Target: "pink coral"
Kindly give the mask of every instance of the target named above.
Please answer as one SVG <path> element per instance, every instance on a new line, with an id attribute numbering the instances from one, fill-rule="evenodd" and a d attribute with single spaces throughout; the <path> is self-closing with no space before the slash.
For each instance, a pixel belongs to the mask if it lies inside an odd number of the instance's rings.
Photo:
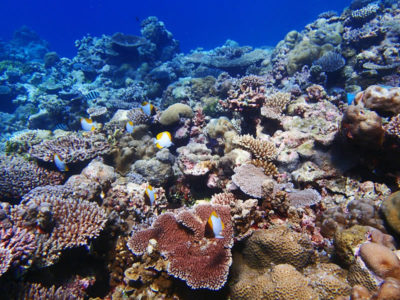
<path id="1" fill-rule="evenodd" d="M 128 242 L 128 246 L 134 254 L 139 255 L 144 254 L 151 239 L 157 240 L 158 245 L 158 249 L 163 257 L 169 262 L 167 272 L 172 275 L 186 281 L 189 286 L 193 288 L 206 288 L 214 290 L 220 289 L 226 282 L 231 262 L 231 254 L 230 249 L 233 244 L 233 231 L 229 207 L 225 206 L 205 204 L 201 204 L 190 210 L 182 210 L 176 214 L 170 213 L 165 213 L 159 216 L 150 228 L 136 232 L 132 236 Z M 215 211 L 225 225 L 225 227 L 222 233 L 223 239 L 218 239 L 208 236 L 206 230 L 206 224 L 213 210 Z"/>

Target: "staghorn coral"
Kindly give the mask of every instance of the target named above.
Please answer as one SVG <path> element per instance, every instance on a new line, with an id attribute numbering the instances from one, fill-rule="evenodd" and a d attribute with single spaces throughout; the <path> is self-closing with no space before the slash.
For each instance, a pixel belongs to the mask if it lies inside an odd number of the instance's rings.
<path id="1" fill-rule="evenodd" d="M 268 179 L 268 178 L 264 173 L 261 168 L 259 168 L 251 164 L 244 164 L 234 169 L 235 174 L 232 177 L 232 182 L 238 187 L 246 194 L 252 197 L 258 198 L 262 198 L 263 196 L 262 186 L 264 181 Z"/>
<path id="2" fill-rule="evenodd" d="M 18 200 L 25 194 L 36 187 L 46 185 L 54 185 L 61 184 L 63 181 L 65 176 L 59 172 L 47 170 L 39 166 L 34 162 L 26 160 L 18 156 L 8 156 L 0 155 L 0 199 L 7 198 Z"/>
<path id="3" fill-rule="evenodd" d="M 277 149 L 274 144 L 274 143 L 254 138 L 250 135 L 241 135 L 243 136 L 238 136 L 234 138 L 233 143 L 241 147 L 242 148 L 251 152 L 255 158 L 262 160 L 270 161 L 276 158 L 277 154 Z"/>
<path id="4" fill-rule="evenodd" d="M 213 290 L 218 290 L 225 284 L 231 262 L 231 256 L 230 249 L 233 244 L 233 232 L 229 207 L 225 206 L 201 204 L 190 210 L 183 210 L 175 214 L 169 213 L 165 213 L 159 216 L 150 228 L 140 231 L 134 232 L 128 243 L 129 248 L 135 255 L 141 255 L 145 253 L 150 240 L 154 239 L 162 256 L 168 262 L 167 273 L 186 281 L 187 285 L 195 289 L 200 288 L 207 288 Z M 224 238 L 218 239 L 206 237 L 206 223 L 212 211 L 215 211 L 225 224 L 225 228 L 222 233 Z"/>
<path id="5" fill-rule="evenodd" d="M 46 224 L 47 226 L 38 231 L 37 237 L 38 241 L 38 246 L 35 253 L 39 257 L 37 262 L 46 266 L 53 264 L 64 249 L 87 245 L 89 240 L 98 236 L 104 227 L 107 220 L 107 216 L 104 210 L 95 203 L 84 200 L 79 201 L 65 195 L 62 188 L 56 188 L 49 186 L 36 188 L 24 196 L 21 204 L 17 206 L 13 209 L 12 218 L 16 224 L 30 224 L 35 230 L 37 220 L 40 220 L 41 211 L 41 207 L 46 206 L 48 212 Z"/>
<path id="6" fill-rule="evenodd" d="M 54 158 L 54 154 L 58 154 L 65 163 L 74 163 L 91 159 L 97 156 L 104 155 L 110 151 L 110 147 L 104 135 L 94 132 L 91 132 L 81 135 L 74 133 L 56 138 L 52 140 L 47 140 L 31 147 L 28 153 L 34 158 L 48 162 L 52 162 Z"/>
<path id="7" fill-rule="evenodd" d="M 282 227 L 276 227 L 276 228 L 257 230 L 253 234 L 246 242 L 243 250 L 244 258 L 249 266 L 255 268 L 265 268 L 271 266 L 271 264 L 287 263 L 292 265 L 298 269 L 300 269 L 312 263 L 315 259 L 313 246 L 310 240 L 305 235 L 291 231 Z"/>
<path id="8" fill-rule="evenodd" d="M 265 87 L 266 82 L 264 78 L 257 76 L 252 75 L 243 77 L 233 86 L 231 88 L 228 92 L 228 98 L 224 101 L 220 101 L 220 104 L 225 108 L 236 111 L 242 111 L 245 109 L 250 109 L 259 108 L 264 103 L 266 98 L 265 93 L 266 92 Z"/>
<path id="9" fill-rule="evenodd" d="M 280 120 L 282 116 L 282 112 L 286 109 L 287 104 L 289 103 L 291 99 L 291 95 L 290 93 L 280 92 L 276 92 L 268 95 L 267 96 L 263 105 L 261 108 L 261 115 L 268 119 L 276 119 Z"/>

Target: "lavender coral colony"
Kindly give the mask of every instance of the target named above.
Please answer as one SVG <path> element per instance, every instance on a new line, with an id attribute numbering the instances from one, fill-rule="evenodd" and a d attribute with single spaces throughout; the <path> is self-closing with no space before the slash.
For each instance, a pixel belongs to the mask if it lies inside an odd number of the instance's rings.
<path id="1" fill-rule="evenodd" d="M 28 28 L 21 28 L 10 42 L 0 44 L 1 153 L 0 160 L 0 298 L 11 299 L 355 299 L 400 299 L 400 256 L 396 242 L 400 237 L 400 55 L 400 3 L 396 1 L 354 1 L 340 14 L 326 11 L 301 31 L 291 31 L 272 49 L 242 47 L 232 41 L 210 51 L 195 50 L 188 54 L 180 53 L 178 41 L 155 16 L 142 20 L 140 37 L 120 33 L 98 37 L 86 36 L 76 42 L 77 54 L 73 59 L 62 58 L 47 49 L 47 44 Z"/>

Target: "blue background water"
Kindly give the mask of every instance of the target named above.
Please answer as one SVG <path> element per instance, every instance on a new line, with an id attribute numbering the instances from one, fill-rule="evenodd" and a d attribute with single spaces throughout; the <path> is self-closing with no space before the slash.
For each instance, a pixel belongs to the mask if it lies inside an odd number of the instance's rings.
<path id="1" fill-rule="evenodd" d="M 75 55 L 74 41 L 89 33 L 95 36 L 103 34 L 112 34 L 118 31 L 129 34 L 140 34 L 140 21 L 149 16 L 153 15 L 162 20 L 180 43 L 182 51 L 186 52 L 197 47 L 208 49 L 220 46 L 228 39 L 233 39 L 242 45 L 261 46 L 265 45 L 274 46 L 289 31 L 293 29 L 301 30 L 308 23 L 312 21 L 322 12 L 329 10 L 335 10 L 339 13 L 350 4 L 350 0 L 336 0 L 332 1 L 318 0 L 299 1 L 295 0 L 248 0 L 244 1 L 236 0 L 203 0 L 199 1 L 165 0 L 145 0 L 141 1 L 117 0 L 61 0 L 1 0 L 0 19 L 0 38 L 7 40 L 11 38 L 13 31 L 23 25 L 27 25 L 50 43 L 50 48 L 63 56 L 71 57 Z"/>

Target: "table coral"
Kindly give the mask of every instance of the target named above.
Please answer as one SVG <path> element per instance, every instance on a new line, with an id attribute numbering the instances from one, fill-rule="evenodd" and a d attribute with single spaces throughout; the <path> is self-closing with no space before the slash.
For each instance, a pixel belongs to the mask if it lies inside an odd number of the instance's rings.
<path id="1" fill-rule="evenodd" d="M 246 194 L 252 197 L 257 198 L 262 198 L 263 196 L 262 189 L 262 185 L 264 181 L 268 179 L 268 177 L 264 173 L 262 169 L 255 166 L 251 164 L 244 164 L 234 169 L 235 174 L 232 177 L 232 182 L 238 187 Z"/>
<path id="2" fill-rule="evenodd" d="M 168 261 L 167 273 L 186 281 L 189 286 L 193 288 L 206 288 L 214 290 L 220 289 L 226 282 L 231 261 L 231 256 L 230 249 L 233 243 L 233 232 L 229 207 L 225 206 L 201 204 L 190 210 L 184 210 L 175 214 L 171 213 L 165 213 L 159 216 L 150 228 L 134 232 L 127 245 L 134 254 L 140 255 L 145 253 L 149 242 L 152 238 L 158 242 L 158 248 L 164 259 Z M 206 223 L 212 211 L 215 211 L 225 225 L 225 228 L 222 233 L 223 237 L 222 239 L 209 238 L 205 236 Z"/>
<path id="3" fill-rule="evenodd" d="M 0 155 L 0 198 L 8 198 L 16 200 L 20 199 L 25 194 L 36 187 L 46 185 L 54 185 L 61 184 L 65 177 L 62 173 L 55 171 L 48 170 L 38 165 L 32 161 L 28 161 L 19 156 L 8 156 Z"/>
<path id="4" fill-rule="evenodd" d="M 29 153 L 32 157 L 48 162 L 53 162 L 54 158 L 54 154 L 58 154 L 65 163 L 74 163 L 91 159 L 97 156 L 105 154 L 110 151 L 110 147 L 104 135 L 96 133 L 88 133 L 85 135 L 79 135 L 74 133 L 67 135 L 58 137 L 58 138 L 50 140 L 46 140 L 30 148 Z"/>

